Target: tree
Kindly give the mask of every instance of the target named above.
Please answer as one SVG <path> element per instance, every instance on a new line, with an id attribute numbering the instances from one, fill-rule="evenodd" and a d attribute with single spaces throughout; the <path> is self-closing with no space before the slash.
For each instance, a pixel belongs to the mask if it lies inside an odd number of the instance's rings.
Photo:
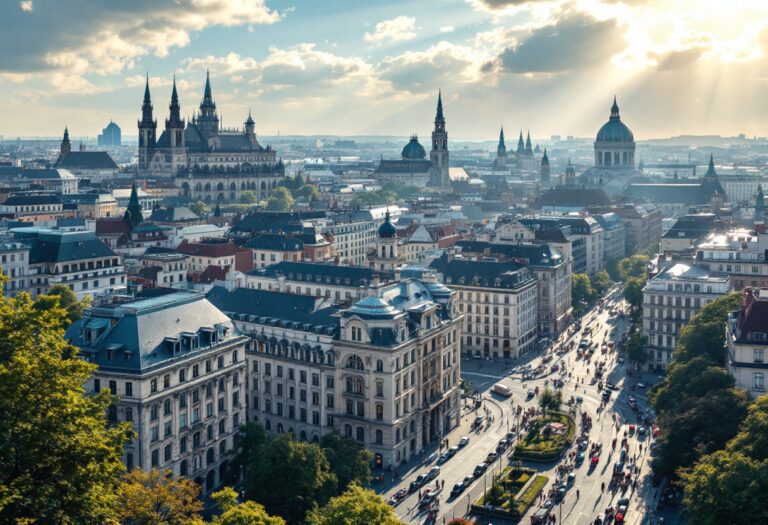
<path id="1" fill-rule="evenodd" d="M 607 271 L 601 269 L 595 276 L 591 283 L 595 294 L 601 297 L 611 287 L 612 283 L 609 275 Z"/>
<path id="2" fill-rule="evenodd" d="M 392 507 L 388 505 L 385 501 L 372 490 L 364 489 L 354 484 L 349 489 L 339 496 L 332 498 L 325 507 L 317 509 L 310 513 L 308 520 L 309 525 L 367 525 L 371 524 L 384 525 L 401 525 L 402 523 L 397 517 Z"/>
<path id="3" fill-rule="evenodd" d="M 320 446 L 328 460 L 331 468 L 338 480 L 338 493 L 345 491 L 352 482 L 363 487 L 369 483 L 371 472 L 370 465 L 372 457 L 371 453 L 360 445 L 357 441 L 350 438 L 343 437 L 336 431 L 323 435 L 320 441 Z"/>
<path id="4" fill-rule="evenodd" d="M 741 298 L 739 293 L 735 292 L 711 302 L 704 306 L 700 312 L 692 318 L 691 322 L 681 330 L 678 342 L 674 352 L 674 359 L 678 361 L 686 361 L 698 356 L 703 356 L 712 362 L 724 366 L 726 355 L 724 350 L 725 340 L 724 328 L 726 324 L 729 313 L 739 308 Z"/>
<path id="5" fill-rule="evenodd" d="M 632 307 L 638 307 L 642 305 L 643 297 L 643 287 L 645 286 L 645 282 L 644 278 L 630 277 L 625 282 L 623 296 Z"/>
<path id="6" fill-rule="evenodd" d="M 641 279 L 644 282 L 647 277 L 648 267 L 650 259 L 647 255 L 634 255 L 633 256 L 623 259 L 618 263 L 618 273 L 621 280 L 626 282 L 629 278 L 633 277 Z"/>
<path id="7" fill-rule="evenodd" d="M 240 480 L 241 472 L 247 479 L 250 475 L 250 470 L 258 467 L 258 463 L 268 442 L 268 438 L 262 426 L 254 422 L 248 422 L 240 427 L 239 432 L 236 452 L 232 460 L 229 464 L 229 470 L 225 474 L 226 478 L 222 482 L 227 484 L 236 485 Z"/>
<path id="8" fill-rule="evenodd" d="M 125 525 L 184 525 L 192 523 L 203 523 L 200 516 L 203 506 L 199 496 L 200 490 L 197 484 L 186 478 L 172 479 L 172 472 L 163 472 L 153 469 L 150 473 L 138 468 L 126 475 L 118 487 L 116 512 L 118 521 Z"/>
<path id="9" fill-rule="evenodd" d="M 683 406 L 688 400 L 704 397 L 717 390 L 731 388 L 734 384 L 734 380 L 723 367 L 717 366 L 704 357 L 698 357 L 686 362 L 673 362 L 669 367 L 663 381 L 650 393 L 649 398 L 654 409 L 660 414 L 668 412 L 679 412 Z"/>
<path id="10" fill-rule="evenodd" d="M 304 198 L 310 201 L 316 200 L 320 198 L 320 193 L 318 189 L 315 185 L 311 184 L 305 184 L 298 189 L 294 192 L 294 196 Z"/>
<path id="11" fill-rule="evenodd" d="M 258 456 L 252 460 L 245 472 L 245 491 L 248 498 L 262 503 L 270 514 L 280 515 L 290 523 L 301 522 L 307 513 L 315 504 L 323 505 L 334 495 L 338 482 L 322 449 L 318 445 L 294 441 L 289 435 L 283 434 L 272 440 L 262 447 Z"/>
<path id="12" fill-rule="evenodd" d="M 107 409 L 112 400 L 108 391 L 86 397 L 83 386 L 97 367 L 78 356 L 78 350 L 65 340 L 63 327 L 67 322 L 67 312 L 57 305 L 39 309 L 26 293 L 14 298 L 0 298 L 0 522 L 77 523 L 103 523 L 112 517 L 117 482 L 124 469 L 120 458 L 124 445 L 133 435 L 128 425 L 108 426 L 106 418 Z"/>
<path id="13" fill-rule="evenodd" d="M 588 303 L 592 300 L 594 293 L 589 276 L 586 274 L 581 273 L 572 275 L 572 303 L 574 307 L 578 307 L 583 303 Z"/>
<path id="14" fill-rule="evenodd" d="M 750 406 L 748 415 L 739 432 L 727 445 L 725 449 L 703 457 L 691 471 L 682 473 L 685 495 L 684 501 L 693 518 L 692 522 L 708 525 L 714 525 L 722 523 L 732 523 L 737 525 L 768 522 L 768 506 L 751 504 L 764 499 L 768 488 L 768 397 L 762 395 Z"/>
<path id="15" fill-rule="evenodd" d="M 194 212 L 198 216 L 202 217 L 206 215 L 208 210 L 208 206 L 201 200 L 197 200 L 189 205 L 190 210 Z"/>
<path id="16" fill-rule="evenodd" d="M 238 495 L 230 486 L 225 488 L 212 494 L 212 498 L 218 507 L 222 512 L 220 516 L 216 517 L 213 521 L 214 525 L 285 525 L 285 520 L 279 517 L 269 515 L 262 505 L 252 501 L 248 501 L 241 503 L 237 503 Z"/>
<path id="17" fill-rule="evenodd" d="M 246 190 L 247 191 L 242 191 L 239 198 L 239 202 L 242 204 L 255 204 L 257 201 L 257 197 L 252 191 Z"/>
<path id="18" fill-rule="evenodd" d="M 562 404 L 562 394 L 560 390 L 553 390 L 549 388 L 545 388 L 539 398 L 538 405 L 544 415 L 545 415 L 550 411 L 557 411 Z"/>
<path id="19" fill-rule="evenodd" d="M 55 284 L 50 289 L 46 295 L 39 297 L 35 304 L 36 308 L 41 309 L 49 309 L 55 304 L 57 304 L 66 311 L 69 323 L 79 320 L 82 316 L 83 309 L 90 305 L 90 297 L 80 301 L 72 290 L 68 286 L 61 284 Z"/>
<path id="20" fill-rule="evenodd" d="M 606 270 L 613 281 L 622 281 L 621 276 L 618 268 L 619 260 L 615 258 L 611 258 L 606 261 Z"/>
<path id="21" fill-rule="evenodd" d="M 647 337 L 641 336 L 640 332 L 635 332 L 629 338 L 627 346 L 627 356 L 631 363 L 642 364 L 648 360 L 648 356 L 646 348 Z"/>
<path id="22" fill-rule="evenodd" d="M 267 211 L 289 211 L 293 204 L 293 199 L 290 192 L 284 187 L 278 186 L 273 191 L 267 202 Z"/>

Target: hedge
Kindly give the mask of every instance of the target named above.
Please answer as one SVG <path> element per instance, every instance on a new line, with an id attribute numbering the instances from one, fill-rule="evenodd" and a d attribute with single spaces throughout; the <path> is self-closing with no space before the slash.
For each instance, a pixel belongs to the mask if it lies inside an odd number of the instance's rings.
<path id="1" fill-rule="evenodd" d="M 536 477 L 516 500 L 516 510 L 520 516 L 524 515 L 530 507 L 533 502 L 545 486 L 548 481 L 547 476 L 541 475 L 537 475 Z"/>

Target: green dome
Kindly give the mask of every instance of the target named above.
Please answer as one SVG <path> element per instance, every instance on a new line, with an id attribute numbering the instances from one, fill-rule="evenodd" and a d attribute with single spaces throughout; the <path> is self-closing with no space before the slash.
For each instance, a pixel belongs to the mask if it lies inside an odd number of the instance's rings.
<path id="1" fill-rule="evenodd" d="M 413 135 L 410 140 L 405 146 L 402 151 L 402 159 L 418 160 L 426 158 L 426 152 L 423 146 L 420 144 L 416 135 Z"/>
<path id="2" fill-rule="evenodd" d="M 620 120 L 619 109 L 615 98 L 611 110 L 611 114 L 608 122 L 601 127 L 596 136 L 596 142 L 609 143 L 629 143 L 634 142 L 633 132 Z"/>
<path id="3" fill-rule="evenodd" d="M 396 236 L 397 232 L 396 228 L 390 221 L 390 215 L 388 211 L 385 216 L 385 220 L 378 229 L 378 235 L 381 237 L 392 237 Z"/>

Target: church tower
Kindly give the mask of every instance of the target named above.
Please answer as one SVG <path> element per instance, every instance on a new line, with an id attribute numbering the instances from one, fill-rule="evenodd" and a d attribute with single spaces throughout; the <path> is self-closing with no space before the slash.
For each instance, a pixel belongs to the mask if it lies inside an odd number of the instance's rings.
<path id="1" fill-rule="evenodd" d="M 170 176 L 175 176 L 178 170 L 185 162 L 185 122 L 180 116 L 180 108 L 175 80 L 175 75 L 173 85 L 171 100 L 169 107 L 170 111 L 169 117 L 165 122 L 165 134 L 168 139 L 167 143 L 162 146 L 170 148 L 169 155 L 170 162 L 168 167 Z"/>
<path id="2" fill-rule="evenodd" d="M 540 173 L 540 181 L 542 188 L 549 185 L 551 172 L 550 169 L 550 165 L 546 149 L 545 149 L 541 160 Z"/>
<path id="3" fill-rule="evenodd" d="M 534 155 L 533 149 L 532 148 L 532 144 L 530 136 L 530 131 L 528 131 L 525 146 L 525 155 L 531 157 Z"/>
<path id="4" fill-rule="evenodd" d="M 434 187 L 448 188 L 450 186 L 449 169 L 448 135 L 446 130 L 441 95 L 439 90 L 436 114 L 432 136 L 432 148 L 430 152 L 430 159 L 431 163 L 430 172 L 430 185 Z"/>
<path id="5" fill-rule="evenodd" d="M 575 169 L 571 162 L 569 157 L 565 172 L 565 180 L 564 185 L 567 187 L 573 187 L 575 184 Z"/>
<path id="6" fill-rule="evenodd" d="M 516 152 L 518 156 L 522 156 L 524 154 L 525 150 L 525 146 L 522 133 L 522 130 L 520 130 L 519 138 Z"/>
<path id="7" fill-rule="evenodd" d="M 127 223 L 132 231 L 137 225 L 143 221 L 142 208 L 138 198 L 135 175 L 132 182 L 132 187 L 128 205 L 124 214 L 123 220 Z"/>
<path id="8" fill-rule="evenodd" d="M 505 168 L 507 163 L 507 154 L 504 135 L 503 127 L 501 127 L 498 146 L 497 147 L 497 155 L 493 165 L 494 168 L 499 169 Z"/>
<path id="9" fill-rule="evenodd" d="M 70 153 L 71 149 L 71 144 L 70 142 L 68 129 L 69 128 L 65 127 L 63 138 L 61 142 L 60 149 L 60 154 L 59 159 L 63 159 L 65 157 Z"/>
<path id="10" fill-rule="evenodd" d="M 139 145 L 138 149 L 139 155 L 139 169 L 145 170 L 148 169 L 156 144 L 156 134 L 157 122 L 153 117 L 153 109 L 147 75 L 145 86 L 144 98 L 141 109 L 142 111 L 142 118 L 138 121 L 139 141 Z"/>
<path id="11" fill-rule="evenodd" d="M 213 100 L 210 82 L 209 72 L 207 70 L 206 75 L 206 80 L 203 99 L 199 106 L 200 112 L 196 120 L 198 127 L 205 139 L 217 135 L 219 131 L 219 118 L 216 109 L 216 105 Z"/>
<path id="12" fill-rule="evenodd" d="M 396 227 L 391 223 L 389 211 L 387 211 L 383 222 L 378 229 L 376 243 L 376 249 L 370 262 L 371 266 L 374 270 L 389 271 L 393 271 L 397 268 L 399 261 Z"/>

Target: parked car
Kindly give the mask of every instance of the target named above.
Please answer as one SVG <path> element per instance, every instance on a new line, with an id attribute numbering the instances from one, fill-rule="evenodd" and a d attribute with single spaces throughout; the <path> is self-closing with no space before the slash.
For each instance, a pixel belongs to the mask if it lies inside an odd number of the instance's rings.
<path id="1" fill-rule="evenodd" d="M 498 458 L 498 454 L 494 452 L 490 452 L 492 453 L 489 453 L 486 459 L 486 464 L 489 464 L 495 462 Z"/>
<path id="2" fill-rule="evenodd" d="M 458 443 L 459 447 L 463 447 L 467 445 L 469 443 L 470 439 L 468 436 L 463 436 Z"/>
<path id="3" fill-rule="evenodd" d="M 438 454 L 436 453 L 432 453 L 425 459 L 424 464 L 424 465 L 428 465 L 432 463 L 438 458 Z"/>
<path id="4" fill-rule="evenodd" d="M 475 477 L 479 477 L 480 476 L 484 473 L 487 468 L 487 464 L 480 464 L 476 465 L 473 472 Z"/>
<path id="5" fill-rule="evenodd" d="M 407 496 L 408 492 L 406 489 L 401 489 L 391 496 L 388 502 L 390 505 L 395 506 L 401 502 Z"/>
<path id="6" fill-rule="evenodd" d="M 527 392 L 527 397 L 530 398 L 534 397 L 535 395 L 535 391 L 533 389 L 529 389 Z"/>
<path id="7" fill-rule="evenodd" d="M 461 483 L 456 483 L 453 487 L 450 494 L 451 496 L 455 497 L 461 494 L 466 487 L 465 486 L 463 482 L 459 482 Z"/>
<path id="8" fill-rule="evenodd" d="M 457 446 L 454 446 L 450 448 L 449 448 L 447 452 L 447 454 L 450 456 L 448 457 L 452 457 L 461 449 Z"/>
<path id="9" fill-rule="evenodd" d="M 585 458 L 585 456 L 584 452 L 578 452 L 575 460 L 577 465 L 578 465 L 582 464 Z"/>
<path id="10" fill-rule="evenodd" d="M 440 466 L 441 465 L 445 463 L 449 460 L 451 456 L 446 452 L 440 456 L 437 462 Z"/>
<path id="11" fill-rule="evenodd" d="M 427 475 L 428 480 L 430 480 L 434 479 L 439 475 L 441 470 L 439 466 L 434 466 L 436 467 L 432 467 Z"/>
<path id="12" fill-rule="evenodd" d="M 432 504 L 438 497 L 438 493 L 434 491 L 429 491 L 424 494 L 419 504 L 420 507 L 426 507 Z"/>

